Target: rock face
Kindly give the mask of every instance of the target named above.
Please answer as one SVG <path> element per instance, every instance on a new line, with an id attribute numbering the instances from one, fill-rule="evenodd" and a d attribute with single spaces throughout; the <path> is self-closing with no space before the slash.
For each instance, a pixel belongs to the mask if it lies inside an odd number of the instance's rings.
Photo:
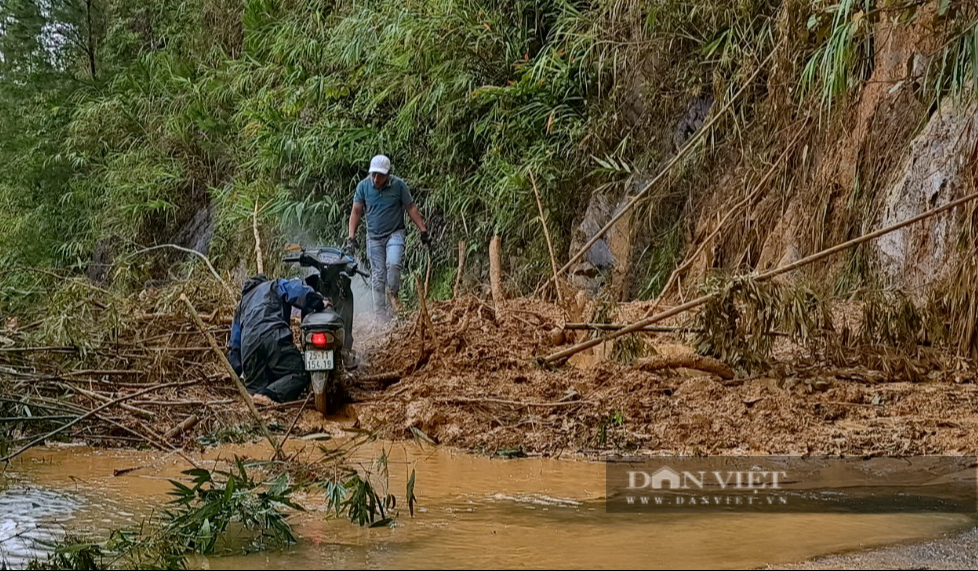
<path id="1" fill-rule="evenodd" d="M 592 246 L 584 257 L 571 269 L 569 280 L 574 287 L 585 291 L 591 295 L 596 295 L 606 286 L 613 285 L 616 292 L 626 292 L 625 280 L 628 270 L 633 235 L 631 213 L 627 213 L 600 239 Z M 627 203 L 627 198 L 617 202 L 605 195 L 596 195 L 591 198 L 582 223 L 574 230 L 569 256 L 573 256 L 613 218 Z"/>
<path id="2" fill-rule="evenodd" d="M 177 244 L 204 254 L 208 253 L 210 242 L 215 230 L 216 220 L 216 214 L 214 205 L 208 202 L 200 205 L 192 217 L 181 227 L 173 238 L 173 242 Z"/>
<path id="3" fill-rule="evenodd" d="M 677 126 L 673 136 L 673 140 L 674 150 L 678 152 L 686 143 L 703 125 L 706 121 L 713 106 L 715 100 L 711 92 L 698 97 L 692 101 L 685 115 Z"/>
<path id="4" fill-rule="evenodd" d="M 883 197 L 883 213 L 876 228 L 889 226 L 950 202 L 966 193 L 973 175 L 971 170 L 978 147 L 978 104 L 946 105 L 933 115 L 924 129 L 913 141 L 903 166 L 895 172 L 894 181 Z M 923 294 L 937 280 L 944 276 L 953 251 L 955 212 L 947 212 L 923 222 L 887 235 L 875 243 L 875 258 L 881 273 L 895 284 L 914 294 Z"/>

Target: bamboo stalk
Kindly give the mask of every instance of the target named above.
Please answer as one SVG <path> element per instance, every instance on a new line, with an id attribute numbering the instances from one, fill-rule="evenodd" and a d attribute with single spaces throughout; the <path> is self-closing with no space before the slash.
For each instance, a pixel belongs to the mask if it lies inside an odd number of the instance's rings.
<path id="1" fill-rule="evenodd" d="M 501 257 L 501 241 L 500 236 L 494 235 L 491 240 L 489 249 L 490 259 L 490 279 L 492 295 L 495 308 L 495 312 L 498 318 L 505 302 L 505 296 L 503 286 L 503 275 Z"/>
<path id="2" fill-rule="evenodd" d="M 931 210 L 907 220 L 870 233 L 822 251 L 787 265 L 755 275 L 756 281 L 765 281 L 787 273 L 901 229 L 972 201 L 978 198 L 978 193 L 973 193 L 943 206 Z M 573 355 L 621 336 L 639 331 L 646 327 L 683 313 L 700 306 L 719 296 L 719 292 L 705 295 L 681 305 L 634 323 L 622 329 L 599 338 L 593 339 L 554 353 L 543 358 L 542 363 L 553 364 L 562 361 Z"/>
<path id="3" fill-rule="evenodd" d="M 564 330 L 606 331 L 618 331 L 629 326 L 629 324 L 601 323 L 567 323 L 563 327 Z M 673 326 L 649 326 L 639 330 L 642 332 L 665 333 L 702 333 L 706 330 L 696 328 Z M 768 332 L 767 335 L 783 337 L 788 337 L 789 335 L 783 332 Z"/>
<path id="4" fill-rule="evenodd" d="M 281 456 L 281 450 L 278 444 L 273 438 L 241 380 L 214 338 L 206 328 L 198 312 L 185 294 L 181 294 L 180 300 L 186 305 L 189 313 L 200 331 L 206 338 L 214 352 L 231 377 L 241 397 L 258 424 L 264 436 L 272 446 L 275 451 L 275 457 Z"/>
<path id="5" fill-rule="evenodd" d="M 261 242 L 258 223 L 258 215 L 259 211 L 258 206 L 258 202 L 256 199 L 253 216 L 253 229 L 255 244 L 256 267 L 258 274 L 264 274 L 263 253 L 262 254 Z"/>
<path id="6" fill-rule="evenodd" d="M 84 389 L 80 387 L 64 385 L 64 389 L 74 391 L 87 397 L 104 402 L 110 402 L 114 399 L 107 395 L 102 394 Z M 119 407 L 132 413 L 145 418 L 152 419 L 156 417 L 152 412 L 124 403 L 120 403 Z"/>
<path id="7" fill-rule="evenodd" d="M 553 281 L 559 304 L 563 306 L 564 302 L 559 280 L 558 268 L 554 249 L 540 193 L 536 183 L 534 174 L 530 170 L 530 177 L 537 203 L 540 218 L 548 248 L 553 274 Z"/>
<path id="8" fill-rule="evenodd" d="M 748 206 L 757 197 L 774 174 L 780 165 L 788 156 L 790 152 L 799 141 L 805 132 L 804 128 L 800 129 L 797 135 L 762 178 L 752 191 L 746 198 L 729 209 L 725 215 L 710 234 L 703 240 L 692 254 L 678 267 L 672 272 L 665 285 L 653 304 L 646 313 L 646 317 L 657 311 L 663 299 L 665 299 L 672 287 L 677 283 L 679 276 L 689 268 L 707 245 L 718 236 L 731 217 L 743 208 Z"/>
<path id="9" fill-rule="evenodd" d="M 208 257 L 198 251 L 173 244 L 163 244 L 142 249 L 131 254 L 126 258 L 156 250 L 168 248 L 175 249 L 182 252 L 191 254 L 203 260 L 211 273 L 224 288 L 231 298 L 235 298 L 235 293 L 231 288 L 221 277 L 212 264 Z"/>
<path id="10" fill-rule="evenodd" d="M 7 462 L 18 456 L 29 449 L 49 438 L 61 433 L 81 421 L 96 415 L 100 412 L 111 407 L 140 396 L 166 388 L 185 386 L 195 384 L 195 382 L 177 382 L 157 385 L 113 400 L 85 413 L 55 430 L 34 439 L 30 442 L 22 447 L 2 458 L 0 458 L 0 462 Z"/>
<path id="11" fill-rule="evenodd" d="M 458 247 L 458 264 L 456 278 L 453 289 L 453 296 L 457 299 L 460 295 L 460 288 L 464 270 L 466 246 L 465 240 L 459 242 Z"/>
<path id="12" fill-rule="evenodd" d="M 296 414 L 288 430 L 280 443 L 283 448 L 285 444 L 294 430 L 305 408 L 308 404 L 314 392 L 310 390 L 307 395 L 305 399 Z"/>

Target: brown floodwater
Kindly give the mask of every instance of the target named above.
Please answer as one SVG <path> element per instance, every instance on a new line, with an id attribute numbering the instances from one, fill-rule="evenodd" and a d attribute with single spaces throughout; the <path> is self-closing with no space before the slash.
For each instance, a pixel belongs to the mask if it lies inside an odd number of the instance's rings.
<path id="1" fill-rule="evenodd" d="M 392 528 L 362 529 L 345 520 L 326 519 L 322 496 L 301 496 L 300 503 L 315 510 L 291 518 L 299 543 L 288 550 L 195 559 L 194 564 L 205 569 L 441 568 L 563 568 L 586 569 L 625 568 L 750 568 L 804 561 L 819 556 L 932 538 L 974 527 L 974 518 L 951 514 L 746 514 L 724 513 L 663 514 L 608 514 L 604 510 L 605 466 L 599 462 L 531 458 L 495 459 L 411 443 L 384 443 L 358 449 L 353 460 L 369 466 L 384 450 L 389 455 L 390 491 L 402 501 L 410 472 L 416 469 L 419 507 L 412 519 L 403 505 Z M 34 540 L 58 539 L 65 532 L 87 536 L 138 523 L 168 499 L 169 478 L 178 478 L 186 465 L 177 457 L 155 452 L 96 450 L 81 447 L 37 448 L 14 461 L 0 478 L 0 554 L 15 568 L 39 553 L 31 547 Z M 267 446 L 223 446 L 206 454 L 208 461 L 237 455 L 269 458 Z M 314 444 L 296 440 L 289 447 L 313 455 Z M 140 469 L 115 477 L 115 470 Z"/>

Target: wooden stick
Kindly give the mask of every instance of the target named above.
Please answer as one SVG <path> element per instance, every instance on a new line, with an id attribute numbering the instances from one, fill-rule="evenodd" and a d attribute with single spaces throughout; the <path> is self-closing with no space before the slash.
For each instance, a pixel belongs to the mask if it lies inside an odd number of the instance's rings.
<path id="1" fill-rule="evenodd" d="M 73 347 L 10 347 L 6 348 L 0 348 L 0 353 L 15 352 L 37 352 L 60 353 L 74 353 L 78 352 L 78 349 Z"/>
<path id="2" fill-rule="evenodd" d="M 563 327 L 564 330 L 610 331 L 618 331 L 630 325 L 628 324 L 600 323 L 567 323 Z M 639 330 L 642 332 L 667 333 L 704 333 L 704 329 L 686 327 L 670 326 L 649 326 Z M 765 333 L 766 335 L 782 337 L 789 337 L 788 333 L 773 331 Z"/>
<path id="3" fill-rule="evenodd" d="M 505 302 L 505 296 L 502 283 L 503 279 L 503 275 L 501 257 L 501 240 L 499 235 L 494 235 L 491 240 L 489 249 L 490 259 L 490 280 L 492 294 L 497 320 Z"/>
<path id="4" fill-rule="evenodd" d="M 164 441 L 168 441 L 194 427 L 199 421 L 199 417 L 195 415 L 191 415 L 166 432 L 163 436 Z"/>
<path id="5" fill-rule="evenodd" d="M 687 257 L 686 261 L 672 272 L 667 282 L 653 304 L 646 313 L 646 317 L 653 314 L 668 294 L 670 290 L 678 281 L 679 276 L 689 268 L 707 245 L 718 235 L 732 216 L 743 208 L 750 205 L 774 174 L 782 162 L 788 157 L 789 153 L 800 140 L 806 130 L 800 128 L 798 134 L 746 198 L 729 209 L 724 217 L 717 225 L 709 236 L 703 240 L 692 254 Z"/>
<path id="6" fill-rule="evenodd" d="M 112 402 L 113 398 L 109 396 L 90 391 L 77 386 L 61 385 L 67 390 L 76 392 L 93 399 L 105 402 Z M 154 419 L 155 415 L 151 412 L 125 403 L 120 403 L 119 407 L 132 413 L 149 419 Z"/>
<path id="7" fill-rule="evenodd" d="M 205 336 L 213 351 L 232 378 L 241 397 L 258 424 L 264 436 L 272 446 L 275 451 L 275 458 L 281 456 L 281 450 L 278 444 L 273 438 L 241 380 L 219 346 L 216 340 L 210 333 L 205 326 L 197 311 L 185 294 L 181 294 L 180 300 L 186 305 L 188 311 L 201 333 Z"/>
<path id="8" fill-rule="evenodd" d="M 422 287 L 419 278 L 415 275 L 416 288 L 419 292 L 419 307 L 421 312 L 420 316 L 424 327 L 422 327 L 422 341 L 424 341 L 427 332 L 431 336 L 434 341 L 435 335 L 426 300 L 427 296 L 427 292 L 422 290 Z"/>
<path id="9" fill-rule="evenodd" d="M 559 280 L 558 268 L 555 253 L 544 210 L 540 193 L 536 183 L 534 173 L 530 171 L 530 177 L 537 203 L 540 218 L 548 248 L 553 274 L 553 281 L 559 304 L 563 306 L 564 302 Z"/>
<path id="10" fill-rule="evenodd" d="M 264 274 L 263 255 L 262 253 L 260 236 L 258 222 L 258 215 L 259 211 L 258 202 L 256 199 L 255 203 L 253 217 L 253 228 L 255 243 L 256 266 L 258 274 Z"/>
<path id="11" fill-rule="evenodd" d="M 933 209 L 910 219 L 873 232 L 822 251 L 782 267 L 770 270 L 754 276 L 756 281 L 764 281 L 782 275 L 849 249 L 919 222 L 977 199 L 978 193 L 973 193 L 944 206 Z M 624 335 L 630 334 L 674 316 L 679 315 L 704 304 L 719 296 L 720 291 L 700 297 L 681 305 L 634 323 L 622 329 L 599 338 L 593 339 L 554 353 L 542 359 L 545 364 L 554 364 L 582 351 Z"/>
<path id="12" fill-rule="evenodd" d="M 438 399 L 435 402 L 444 403 L 483 404 L 481 403 L 506 405 L 512 406 L 532 408 L 539 407 L 545 408 L 570 406 L 587 404 L 585 400 L 567 401 L 546 403 L 534 402 L 524 402 L 491 398 L 476 398 L 451 397 Z"/>
<path id="13" fill-rule="evenodd" d="M 144 374 L 144 371 L 126 370 L 79 370 L 75 371 L 71 371 L 63 374 L 63 376 L 69 377 L 80 376 L 130 376 Z"/>
<path id="14" fill-rule="evenodd" d="M 743 85 L 740 89 L 715 116 L 698 130 L 689 140 L 674 158 L 640 191 L 602 228 L 558 271 L 558 275 L 562 275 L 587 253 L 594 244 L 598 241 L 627 213 L 648 194 L 651 189 L 661 180 L 687 155 L 692 152 L 695 147 L 724 116 L 742 94 L 746 92 L 758 75 L 768 67 L 768 63 L 777 52 L 779 46 L 774 48 L 753 74 Z M 534 296 L 538 295 L 541 288 L 548 286 L 550 279 L 534 292 Z"/>
<path id="15" fill-rule="evenodd" d="M 0 417 L 0 423 L 17 423 L 34 421 L 65 420 L 75 418 L 77 417 L 73 415 L 53 415 L 49 416 L 39 416 L 17 417 Z"/>
<path id="16" fill-rule="evenodd" d="M 149 433 L 150 438 L 143 434 L 112 419 L 101 415 L 95 415 L 98 419 L 108 423 L 124 431 L 134 435 L 143 441 L 147 442 L 161 450 L 175 453 L 185 460 L 191 465 L 199 469 L 201 466 L 193 459 L 183 452 L 183 450 L 175 447 L 167 442 L 161 442 L 159 435 L 141 423 L 138 425 Z"/>
<path id="17" fill-rule="evenodd" d="M 391 383 L 399 381 L 407 374 L 406 371 L 397 371 L 366 376 L 356 379 L 360 382 L 369 383 Z"/>
<path id="18" fill-rule="evenodd" d="M 212 274 L 224 288 L 232 299 L 236 295 L 231 288 L 220 276 L 212 264 L 207 256 L 195 250 L 178 246 L 174 244 L 164 244 L 146 248 L 135 252 L 126 257 L 129 257 L 148 252 L 161 249 L 169 248 L 194 255 L 203 260 Z"/>
<path id="19" fill-rule="evenodd" d="M 225 399 L 227 400 L 205 401 L 155 401 L 151 400 L 143 401 L 137 401 L 133 403 L 134 405 L 167 407 L 190 406 L 200 407 L 205 406 L 215 406 L 232 404 L 236 402 L 234 399 Z"/>
<path id="20" fill-rule="evenodd" d="M 457 299 L 460 295 L 460 289 L 464 268 L 466 253 L 466 242 L 463 240 L 458 243 L 458 265 L 455 283 L 453 289 L 453 297 Z"/>
<path id="21" fill-rule="evenodd" d="M 313 390 L 310 390 L 307 395 L 305 400 L 296 415 L 288 430 L 280 443 L 283 448 L 288 439 L 295 428 L 299 419 L 313 394 Z"/>
<path id="22" fill-rule="evenodd" d="M 430 280 L 432 271 L 431 254 L 430 248 L 426 253 L 426 263 L 425 278 L 423 294 L 423 298 L 426 299 L 428 298 L 430 290 Z"/>
<path id="23" fill-rule="evenodd" d="M 725 380 L 731 380 L 736 376 L 731 368 L 717 359 L 693 354 L 689 355 L 661 356 L 638 360 L 633 364 L 642 371 L 652 372 L 664 369 L 674 369 L 681 368 L 698 370 L 714 374 Z"/>
<path id="24" fill-rule="evenodd" d="M 158 385 L 124 396 L 102 405 L 81 415 L 51 432 L 34 439 L 29 443 L 15 451 L 0 459 L 0 462 L 7 462 L 18 456 L 29 449 L 49 438 L 61 433 L 81 421 L 96 415 L 100 412 L 106 409 L 121 403 L 152 392 L 172 387 L 186 386 L 192 384 L 197 384 L 194 382 L 186 383 L 176 382 Z"/>

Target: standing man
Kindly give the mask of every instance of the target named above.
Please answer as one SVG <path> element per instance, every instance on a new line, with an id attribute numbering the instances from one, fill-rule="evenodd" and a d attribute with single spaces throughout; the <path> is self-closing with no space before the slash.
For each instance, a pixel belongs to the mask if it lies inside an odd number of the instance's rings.
<path id="1" fill-rule="evenodd" d="M 371 267 L 371 277 L 374 303 L 378 315 L 383 319 L 390 319 L 386 294 L 389 289 L 394 311 L 399 308 L 398 297 L 406 232 L 404 217 L 405 211 L 421 233 L 421 240 L 427 247 L 431 246 L 429 233 L 407 186 L 403 180 L 390 174 L 391 164 L 388 157 L 379 154 L 371 160 L 368 178 L 364 179 L 357 185 L 349 223 L 349 238 L 347 244 L 347 253 L 353 257 L 359 247 L 356 235 L 361 220 L 366 214 L 367 230 L 367 253 Z"/>

